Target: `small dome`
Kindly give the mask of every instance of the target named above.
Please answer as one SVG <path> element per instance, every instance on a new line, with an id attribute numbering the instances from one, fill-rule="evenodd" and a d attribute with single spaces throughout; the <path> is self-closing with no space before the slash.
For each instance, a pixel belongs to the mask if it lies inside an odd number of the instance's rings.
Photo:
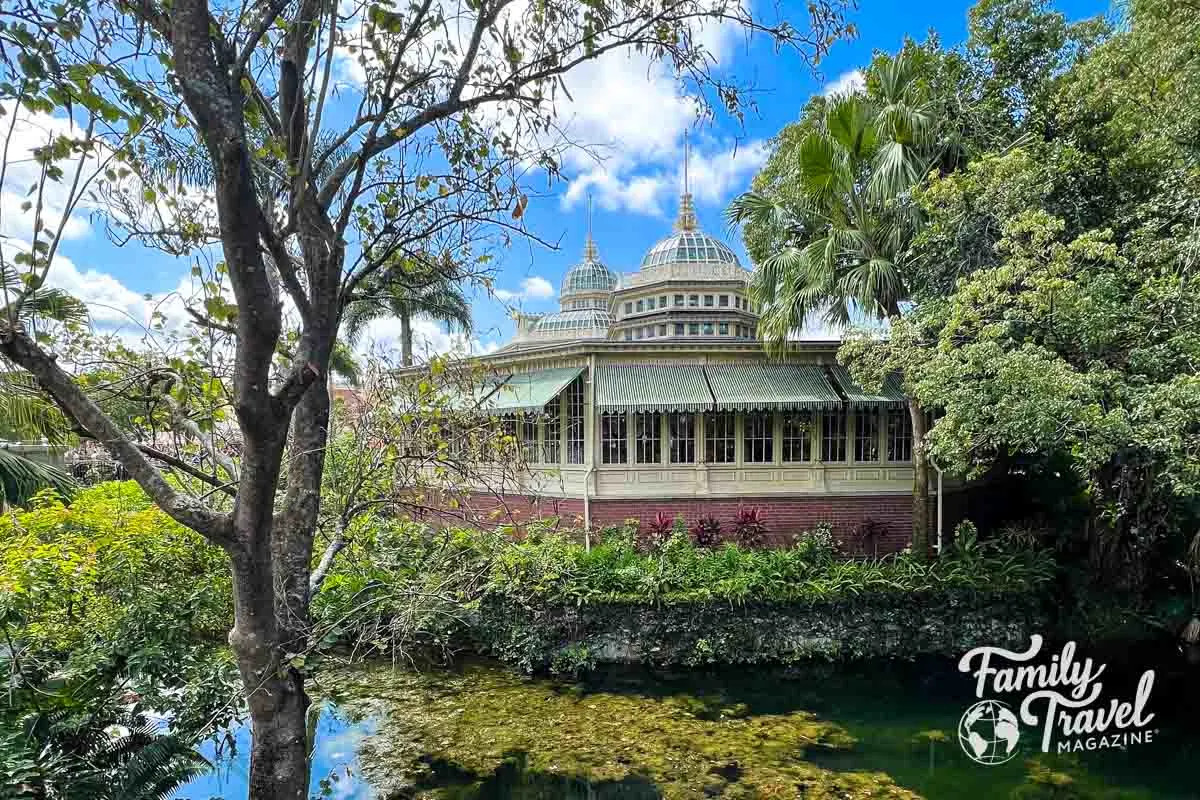
<path id="1" fill-rule="evenodd" d="M 603 291 L 608 292 L 612 291 L 617 282 L 617 276 L 599 261 L 598 255 L 594 244 L 589 236 L 585 250 L 584 259 L 581 263 L 570 269 L 564 277 L 560 293 L 563 296 L 575 293 Z"/>
<path id="2" fill-rule="evenodd" d="M 613 319 L 609 312 L 596 309 L 577 310 L 565 311 L 549 314 L 538 321 L 535 330 L 536 334 L 558 334 L 585 331 L 595 331 L 600 335 L 606 335 Z"/>
<path id="3" fill-rule="evenodd" d="M 659 242 L 648 251 L 641 264 L 642 269 L 672 263 L 702 263 L 740 265 L 738 257 L 726 244 L 701 231 L 693 230 L 677 232 Z"/>

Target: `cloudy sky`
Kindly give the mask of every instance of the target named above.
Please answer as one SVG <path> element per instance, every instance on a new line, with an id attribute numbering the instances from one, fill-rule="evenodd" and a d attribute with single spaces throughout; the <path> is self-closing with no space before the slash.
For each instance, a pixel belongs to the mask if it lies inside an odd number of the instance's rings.
<path id="1" fill-rule="evenodd" d="M 723 70 L 754 85 L 757 109 L 748 112 L 743 123 L 727 117 L 697 125 L 693 103 L 663 67 L 623 54 L 611 54 L 572 73 L 568 80 L 572 101 L 564 106 L 562 120 L 578 140 L 592 143 L 600 158 L 569 153 L 565 160 L 567 179 L 530 201 L 525 221 L 541 239 L 558 244 L 554 250 L 519 241 L 500 254 L 494 297 L 480 292 L 472 301 L 477 331 L 468 345 L 478 352 L 496 348 L 512 335 L 511 309 L 540 312 L 557 310 L 557 292 L 563 274 L 580 259 L 587 227 L 587 195 L 594 197 L 593 230 L 603 261 L 618 272 L 635 272 L 644 252 L 669 232 L 681 190 L 685 131 L 691 134 L 689 176 L 702 227 L 726 240 L 746 260 L 739 236 L 725 227 L 721 213 L 731 198 L 745 189 L 768 153 L 768 139 L 797 115 L 810 95 L 851 89 L 862 79 L 858 71 L 876 50 L 895 51 L 907 34 L 922 40 L 933 27 L 949 45 L 965 38 L 968 3 L 943 0 L 921 3 L 898 0 L 863 0 L 852 17 L 860 32 L 856 41 L 837 43 L 815 77 L 795 54 L 777 54 L 765 40 L 748 41 L 736 30 L 718 29 L 707 32 L 707 43 Z M 67 224 L 52 281 L 91 303 L 96 324 L 107 326 L 143 323 L 154 305 L 172 308 L 173 293 L 188 286 L 191 263 L 134 245 L 119 247 L 109 240 L 101 220 L 84 208 Z M 0 235 L 21 238 L 19 206 L 25 200 L 11 176 L 30 168 L 28 148 L 44 140 L 46 128 L 66 128 L 68 121 L 41 119 L 14 127 L 9 147 L 10 187 L 0 198 L 3 214 Z M 415 330 L 429 348 L 443 350 L 455 341 L 431 321 L 419 321 Z M 1106 11 L 1104 0 L 1068 0 L 1054 4 L 1072 19 Z M 384 347 L 391 342 L 399 326 L 383 320 L 369 332 Z M 7 124 L 0 131 L 0 141 L 9 136 Z M 805 16 L 797 2 L 797 22 Z"/>

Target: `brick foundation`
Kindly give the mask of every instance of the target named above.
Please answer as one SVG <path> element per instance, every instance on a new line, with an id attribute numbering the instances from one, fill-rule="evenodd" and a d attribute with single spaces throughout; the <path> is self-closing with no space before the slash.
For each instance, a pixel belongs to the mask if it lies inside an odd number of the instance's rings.
<path id="1" fill-rule="evenodd" d="M 682 516 L 689 525 L 702 516 L 713 515 L 728 532 L 739 507 L 758 507 L 766 513 L 767 546 L 786 546 L 792 543 L 794 535 L 813 528 L 820 523 L 829 523 L 847 551 L 853 554 L 882 554 L 899 551 L 910 543 L 912 522 L 911 495 L 856 495 L 836 496 L 753 497 L 720 499 L 700 498 L 649 500 L 593 499 L 589 505 L 593 529 L 618 525 L 629 519 L 637 519 L 644 528 L 660 511 L 672 517 Z M 453 521 L 478 525 L 521 524 L 537 518 L 560 517 L 567 526 L 582 525 L 583 501 L 579 498 L 556 498 L 509 495 L 501 499 L 490 495 L 475 495 L 465 501 L 461 512 Z M 854 533 L 867 518 L 881 523 L 885 531 L 875 542 L 863 541 Z M 945 530 L 950 531 L 957 520 L 951 510 L 951 495 L 947 494 Z"/>

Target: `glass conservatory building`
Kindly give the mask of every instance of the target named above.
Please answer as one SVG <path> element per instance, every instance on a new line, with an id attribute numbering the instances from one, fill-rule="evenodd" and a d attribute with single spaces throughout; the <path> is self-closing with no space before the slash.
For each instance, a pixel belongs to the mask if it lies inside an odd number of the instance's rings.
<path id="1" fill-rule="evenodd" d="M 727 525 L 741 505 L 764 509 L 771 533 L 780 538 L 828 521 L 847 536 L 869 519 L 889 531 L 879 548 L 905 547 L 911 537 L 912 439 L 908 410 L 898 386 L 889 383 L 879 394 L 864 392 L 836 362 L 837 340 L 793 342 L 784 357 L 769 358 L 758 339 L 757 310 L 747 291 L 751 275 L 730 247 L 699 229 L 690 195 L 684 194 L 673 232 L 648 250 L 636 272 L 622 275 L 606 266 L 589 234 L 582 261 L 563 277 L 559 312 L 542 315 L 518 315 L 515 339 L 484 360 L 500 377 L 499 386 L 482 404 L 491 414 L 510 415 L 532 472 L 527 485 L 502 502 L 479 495 L 477 511 L 494 519 L 498 506 L 515 517 L 558 515 L 579 518 L 593 527 L 635 518 L 648 521 L 660 512 L 693 520 L 710 513 Z"/>

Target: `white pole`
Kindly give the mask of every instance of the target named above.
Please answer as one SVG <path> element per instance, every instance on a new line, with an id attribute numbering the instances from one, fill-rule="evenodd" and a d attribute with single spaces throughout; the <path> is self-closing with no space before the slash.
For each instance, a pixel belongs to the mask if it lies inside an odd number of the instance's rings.
<path id="1" fill-rule="evenodd" d="M 930 459 L 938 474 L 937 485 L 937 538 L 936 549 L 939 555 L 941 555 L 943 544 L 943 472 L 936 462 Z"/>

